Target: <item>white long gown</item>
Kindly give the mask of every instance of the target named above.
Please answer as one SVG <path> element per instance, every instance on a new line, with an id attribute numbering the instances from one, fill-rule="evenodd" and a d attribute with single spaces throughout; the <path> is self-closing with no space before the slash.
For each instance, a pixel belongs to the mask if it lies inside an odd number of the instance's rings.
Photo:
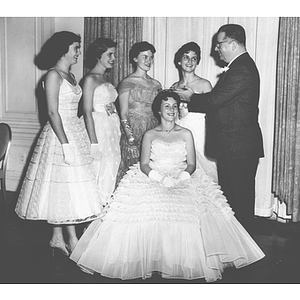
<path id="1" fill-rule="evenodd" d="M 197 168 L 202 168 L 208 176 L 209 175 L 214 181 L 214 182 L 218 183 L 217 171 L 216 162 L 213 160 L 208 158 L 205 154 L 205 114 L 201 113 L 189 112 L 188 115 L 183 118 L 176 121 L 177 124 L 188 129 L 192 132 L 194 139 L 196 154 Z"/>
<path id="2" fill-rule="evenodd" d="M 166 187 L 159 183 L 148 178 L 140 169 L 137 163 L 125 175 L 113 195 L 113 201 L 105 217 L 93 222 L 83 234 L 70 257 L 84 271 L 91 274 L 95 272 L 107 277 L 124 279 L 145 278 L 151 277 L 153 272 L 159 272 L 164 278 L 180 278 L 189 279 L 204 278 L 208 282 L 215 281 L 222 278 L 222 273 L 225 267 L 233 266 L 239 268 L 246 266 L 263 258 L 264 254 L 247 232 L 237 220 L 218 185 L 200 169 L 196 170 L 189 179 L 172 188 Z M 150 167 L 162 174 L 174 174 L 178 173 L 186 168 L 186 145 L 184 141 L 168 143 L 156 139 L 151 145 Z"/>
<path id="3" fill-rule="evenodd" d="M 84 123 L 77 117 L 78 103 L 82 93 L 81 87 L 77 84 L 74 86 L 62 77 L 62 82 L 59 92 L 59 111 L 65 132 L 72 150 L 75 156 L 74 162 L 70 165 L 64 164 L 63 157 L 62 146 L 48 121 L 44 127 L 39 137 L 31 158 L 21 190 L 18 199 L 15 210 L 18 216 L 23 219 L 34 220 L 47 220 L 48 223 L 55 224 L 73 224 L 91 221 L 103 215 L 100 193 L 97 188 L 96 182 L 96 178 L 93 166 L 93 161 L 90 155 L 90 144 Z"/>
<path id="4" fill-rule="evenodd" d="M 120 128 L 120 120 L 118 114 L 114 113 L 110 115 L 107 112 L 106 106 L 114 103 L 118 95 L 118 94 L 114 86 L 111 83 L 107 82 L 97 86 L 94 92 L 93 105 L 93 118 L 95 126 L 95 130 L 101 155 L 99 160 L 95 160 L 94 164 L 96 175 L 96 179 L 100 194 L 102 203 L 104 205 L 110 201 L 110 198 L 115 188 L 117 174 L 121 159 L 120 142 L 121 133 Z"/>

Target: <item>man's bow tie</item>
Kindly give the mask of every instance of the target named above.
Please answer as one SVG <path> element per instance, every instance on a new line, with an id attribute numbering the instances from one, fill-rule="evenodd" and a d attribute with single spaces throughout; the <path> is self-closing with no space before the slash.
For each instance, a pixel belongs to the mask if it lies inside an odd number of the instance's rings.
<path id="1" fill-rule="evenodd" d="M 230 67 L 226 66 L 222 68 L 221 67 L 222 73 L 229 71 L 228 70 L 230 69 L 228 68 Z"/>

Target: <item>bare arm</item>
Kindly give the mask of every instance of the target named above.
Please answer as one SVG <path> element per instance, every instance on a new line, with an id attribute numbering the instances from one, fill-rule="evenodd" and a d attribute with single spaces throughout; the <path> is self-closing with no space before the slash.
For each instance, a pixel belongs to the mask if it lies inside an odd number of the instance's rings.
<path id="1" fill-rule="evenodd" d="M 212 86 L 210 82 L 208 80 L 204 80 L 206 81 L 203 83 L 203 91 L 201 92 L 206 93 L 207 93 L 211 91 L 212 90 Z"/>
<path id="2" fill-rule="evenodd" d="M 129 99 L 130 91 L 128 91 L 119 95 L 120 110 L 120 114 L 121 120 L 127 120 L 128 118 L 128 113 Z"/>
<path id="3" fill-rule="evenodd" d="M 47 106 L 48 111 L 49 121 L 55 133 L 61 144 L 69 143 L 68 142 L 68 140 L 64 130 L 61 118 L 58 111 L 58 106 L 59 92 L 60 86 L 62 82 L 62 78 L 60 76 L 55 70 L 52 70 L 48 72 L 48 73 L 45 80 L 45 87 Z"/>
<path id="4" fill-rule="evenodd" d="M 132 155 L 134 157 L 138 157 L 137 143 L 136 143 L 132 128 L 129 120 L 128 119 L 128 109 L 129 105 L 130 89 L 126 88 L 128 89 L 123 88 L 123 84 L 121 84 L 125 82 L 120 83 L 119 94 L 120 114 L 121 119 L 121 123 L 124 130 L 129 148 L 131 148 L 133 152 Z"/>
<path id="5" fill-rule="evenodd" d="M 142 142 L 141 150 L 140 167 L 142 172 L 148 176 L 149 172 L 152 170 L 149 165 L 150 161 L 151 145 L 153 134 L 152 135 L 152 130 L 145 132 Z"/>
<path id="6" fill-rule="evenodd" d="M 95 127 L 93 118 L 92 114 L 93 110 L 93 101 L 94 93 L 96 86 L 96 84 L 94 80 L 91 76 L 87 76 L 84 81 L 83 88 L 83 115 L 87 131 L 91 144 L 97 144 L 98 142 L 95 130 Z"/>
<path id="7" fill-rule="evenodd" d="M 194 141 L 192 133 L 188 130 L 186 130 L 185 134 L 185 138 L 187 150 L 187 168 L 185 169 L 186 173 L 187 171 L 190 175 L 193 174 L 196 168 L 196 157 L 195 150 Z"/>

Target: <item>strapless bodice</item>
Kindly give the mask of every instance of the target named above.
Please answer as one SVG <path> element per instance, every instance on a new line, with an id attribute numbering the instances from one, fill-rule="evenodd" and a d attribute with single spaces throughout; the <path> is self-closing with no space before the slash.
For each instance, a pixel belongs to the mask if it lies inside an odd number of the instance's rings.
<path id="1" fill-rule="evenodd" d="M 80 99 L 82 94 L 82 90 L 80 86 L 77 84 L 75 86 L 71 84 L 65 79 L 64 78 L 60 87 L 59 96 L 59 105 L 58 110 L 60 115 L 63 119 L 68 118 L 72 118 L 76 117 L 77 118 L 78 107 L 78 103 Z"/>
<path id="2" fill-rule="evenodd" d="M 171 143 L 158 140 L 154 140 L 151 145 L 150 164 L 149 164 L 152 169 L 156 170 L 165 175 L 170 174 L 175 174 L 185 169 L 187 165 L 186 160 L 187 151 L 186 148 L 186 144 L 184 141 L 172 142 Z"/>
<path id="3" fill-rule="evenodd" d="M 105 111 L 105 106 L 110 103 L 115 102 L 116 98 L 117 98 L 118 94 L 115 88 L 111 83 L 107 82 L 97 86 L 94 92 L 93 105 L 93 111 L 97 112 L 101 112 Z"/>

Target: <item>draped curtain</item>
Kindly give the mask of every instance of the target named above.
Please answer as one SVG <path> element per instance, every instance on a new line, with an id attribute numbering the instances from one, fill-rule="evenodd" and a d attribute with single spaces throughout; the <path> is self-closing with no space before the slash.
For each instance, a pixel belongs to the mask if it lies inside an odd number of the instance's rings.
<path id="1" fill-rule="evenodd" d="M 142 17 L 86 17 L 84 20 L 84 58 L 85 60 L 86 51 L 89 45 L 96 39 L 100 37 L 109 38 L 117 42 L 116 59 L 114 66 L 109 72 L 110 82 L 116 86 L 117 86 L 120 81 L 132 71 L 129 61 L 129 50 L 133 44 L 142 40 Z M 84 74 L 88 71 L 84 66 Z"/>
<path id="2" fill-rule="evenodd" d="M 259 119 L 263 135 L 264 143 L 265 157 L 260 160 L 256 178 L 256 191 L 255 214 L 261 217 L 276 217 L 280 214 L 281 219 L 286 219 L 285 211 L 272 193 L 272 172 L 273 156 L 274 134 L 274 123 L 276 80 L 276 67 L 279 17 L 270 17 L 266 18 L 262 17 L 146 17 L 143 21 L 143 39 L 153 43 L 157 51 L 155 54 L 154 65 L 149 74 L 161 82 L 164 87 L 168 87 L 178 80 L 178 74 L 173 62 L 175 52 L 185 43 L 192 41 L 197 42 L 200 46 L 202 51 L 200 63 L 195 72 L 200 76 L 209 79 L 213 86 L 216 84 L 221 70 L 216 64 L 212 56 L 212 38 L 222 24 L 233 23 L 241 24 L 246 29 L 247 45 L 247 50 L 256 63 L 260 73 L 261 83 L 259 110 L 260 110 Z"/>
<path id="3" fill-rule="evenodd" d="M 300 18 L 294 17 L 281 17 L 279 25 L 279 37 L 278 50 L 277 73 L 276 107 L 275 118 L 274 156 L 273 177 L 273 191 L 280 201 L 285 203 L 287 207 L 287 214 L 291 215 L 292 221 L 300 221 L 300 113 L 300 67 L 299 63 L 300 49 Z"/>

